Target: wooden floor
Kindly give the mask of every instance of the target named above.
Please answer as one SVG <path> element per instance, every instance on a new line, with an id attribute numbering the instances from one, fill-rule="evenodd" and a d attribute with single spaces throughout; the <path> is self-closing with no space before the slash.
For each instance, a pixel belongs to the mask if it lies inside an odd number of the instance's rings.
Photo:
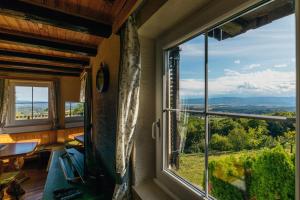
<path id="1" fill-rule="evenodd" d="M 45 157 L 47 158 L 43 157 L 42 159 L 33 159 L 35 160 L 26 161 L 23 170 L 29 178 L 28 180 L 24 181 L 21 185 L 23 189 L 24 189 L 26 193 L 21 197 L 18 199 L 23 200 L 38 200 L 42 199 L 45 181 L 46 181 L 47 175 L 46 169 L 47 165 L 48 156 Z M 5 195 L 4 200 L 13 200 L 15 199 L 11 197 L 6 194 Z"/>

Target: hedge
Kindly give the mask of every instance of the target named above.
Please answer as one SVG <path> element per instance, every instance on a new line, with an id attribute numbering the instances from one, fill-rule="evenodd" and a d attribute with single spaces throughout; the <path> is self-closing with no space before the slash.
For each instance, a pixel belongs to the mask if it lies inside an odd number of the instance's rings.
<path id="1" fill-rule="evenodd" d="M 276 148 L 259 151 L 254 154 L 252 153 L 242 153 L 237 156 L 230 156 L 209 162 L 209 175 L 210 191 L 213 196 L 221 200 L 238 200 L 242 199 L 249 200 L 247 199 L 264 200 L 286 200 L 295 199 L 295 170 L 294 155 L 291 155 L 284 150 L 281 146 L 277 146 Z M 242 190 L 231 183 L 241 178 L 243 178 L 245 182 L 245 190 Z"/>

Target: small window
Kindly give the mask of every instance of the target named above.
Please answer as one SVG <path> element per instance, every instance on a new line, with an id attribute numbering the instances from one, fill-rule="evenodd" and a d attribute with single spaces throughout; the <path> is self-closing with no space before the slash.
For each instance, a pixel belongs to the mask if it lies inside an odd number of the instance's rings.
<path id="1" fill-rule="evenodd" d="M 80 102 L 65 102 L 65 118 L 70 119 L 75 119 L 82 120 L 84 115 L 84 104 Z"/>

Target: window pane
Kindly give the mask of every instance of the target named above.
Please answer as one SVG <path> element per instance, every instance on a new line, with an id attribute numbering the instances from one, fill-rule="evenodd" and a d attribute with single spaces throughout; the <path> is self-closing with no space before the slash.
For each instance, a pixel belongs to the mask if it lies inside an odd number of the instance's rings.
<path id="1" fill-rule="evenodd" d="M 32 87 L 22 86 L 16 86 L 15 89 L 15 120 L 25 120 L 32 119 Z"/>
<path id="2" fill-rule="evenodd" d="M 49 108 L 48 99 L 48 87 L 33 87 L 33 119 L 48 119 Z"/>
<path id="3" fill-rule="evenodd" d="M 204 101 L 203 99 L 204 95 L 204 37 L 205 36 L 201 35 L 197 37 L 174 48 L 168 52 L 168 73 L 169 71 L 168 84 L 169 94 L 168 107 L 175 109 L 186 109 L 190 110 L 195 109 L 203 109 Z"/>
<path id="4" fill-rule="evenodd" d="M 169 164 L 169 169 L 178 175 L 201 189 L 203 189 L 204 172 L 205 164 L 204 154 L 205 134 L 204 118 L 196 114 L 185 112 L 169 112 L 168 114 L 169 128 L 168 126 L 169 138 L 169 152 L 168 156 Z"/>
<path id="5" fill-rule="evenodd" d="M 71 104 L 71 116 L 74 117 L 82 117 L 84 112 L 84 105 L 83 103 L 73 102 Z"/>
<path id="6" fill-rule="evenodd" d="M 71 103 L 69 102 L 65 102 L 65 117 L 70 117 L 71 115 Z"/>
<path id="7" fill-rule="evenodd" d="M 246 14 L 236 19 L 210 31 L 208 41 L 208 58 L 210 71 L 209 76 L 208 92 L 209 96 L 209 107 L 211 111 L 259 114 L 267 114 L 279 111 L 295 111 L 295 76 L 295 18 L 293 5 L 293 1 L 287 0 L 278 0 L 270 3 Z"/>
<path id="8" fill-rule="evenodd" d="M 283 121 L 261 120 L 240 118 L 216 117 L 210 117 L 209 132 L 210 136 L 209 145 L 209 194 L 218 199 L 290 199 L 295 199 L 294 193 L 295 189 L 295 173 L 295 124 L 291 121 Z M 290 113 L 292 116 L 296 113 Z"/>

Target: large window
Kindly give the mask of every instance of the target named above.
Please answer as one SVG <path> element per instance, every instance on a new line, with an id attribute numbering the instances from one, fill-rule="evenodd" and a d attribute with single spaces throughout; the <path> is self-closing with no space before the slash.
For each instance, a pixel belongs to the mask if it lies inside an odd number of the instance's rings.
<path id="1" fill-rule="evenodd" d="M 295 21 L 293 1 L 285 0 L 276 0 L 248 11 L 243 14 L 217 26 L 190 40 L 166 51 L 164 110 L 164 130 L 166 134 L 166 150 L 167 162 L 164 166 L 166 170 L 182 180 L 187 185 L 195 189 L 207 197 L 223 200 L 236 199 L 295 199 L 295 113 L 296 109 L 295 70 Z"/>
<path id="2" fill-rule="evenodd" d="M 11 81 L 11 91 L 10 96 L 11 102 L 9 111 L 8 116 L 8 125 L 32 125 L 38 122 L 45 123 L 49 122 L 50 118 L 49 105 L 50 107 L 49 100 L 49 90 L 50 84 L 46 82 L 41 82 L 19 81 Z"/>
<path id="3" fill-rule="evenodd" d="M 44 87 L 24 86 L 15 86 L 15 120 L 23 120 L 44 119 L 48 119 L 49 114 L 48 93 L 48 87 Z"/>

